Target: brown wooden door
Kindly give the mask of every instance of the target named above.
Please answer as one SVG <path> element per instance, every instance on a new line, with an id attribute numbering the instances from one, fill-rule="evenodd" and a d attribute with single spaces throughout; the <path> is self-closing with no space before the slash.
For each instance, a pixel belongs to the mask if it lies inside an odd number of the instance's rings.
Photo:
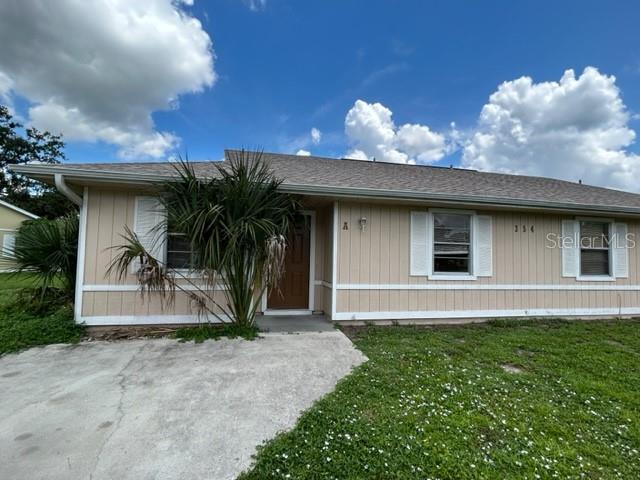
<path id="1" fill-rule="evenodd" d="M 285 257 L 285 271 L 280 283 L 279 290 L 274 288 L 268 298 L 267 305 L 268 309 L 308 309 L 309 305 L 310 240 L 310 230 L 308 222 L 303 219 L 293 225 L 288 236 L 287 250 Z"/>

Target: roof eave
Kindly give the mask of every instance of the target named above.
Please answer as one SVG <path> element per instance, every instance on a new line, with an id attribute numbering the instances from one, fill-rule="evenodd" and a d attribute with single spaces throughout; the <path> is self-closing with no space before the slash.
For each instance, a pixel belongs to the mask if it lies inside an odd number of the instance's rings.
<path id="1" fill-rule="evenodd" d="M 39 219 L 40 217 L 30 212 L 16 206 L 8 202 L 1 200 L 0 201 L 0 205 L 1 205 L 9 209 L 29 218 L 34 219 Z"/>
<path id="2" fill-rule="evenodd" d="M 418 202 L 432 201 L 467 206 L 500 207 L 522 208 L 561 211 L 574 211 L 604 214 L 617 213 L 631 215 L 640 215 L 640 207 L 633 207 L 609 205 L 596 205 L 514 199 L 497 197 L 484 197 L 468 195 L 452 195 L 411 191 L 393 190 L 383 190 L 353 187 L 343 187 L 285 183 L 280 187 L 285 192 L 304 195 L 331 196 L 346 198 L 362 198 L 382 200 L 391 199 Z M 81 184 L 89 181 L 93 183 L 140 185 L 149 185 L 169 180 L 173 177 L 165 175 L 135 173 L 135 174 L 112 171 L 94 171 L 58 165 L 18 165 L 10 167 L 17 172 L 53 183 L 53 178 L 56 173 L 64 174 L 67 181 Z"/>

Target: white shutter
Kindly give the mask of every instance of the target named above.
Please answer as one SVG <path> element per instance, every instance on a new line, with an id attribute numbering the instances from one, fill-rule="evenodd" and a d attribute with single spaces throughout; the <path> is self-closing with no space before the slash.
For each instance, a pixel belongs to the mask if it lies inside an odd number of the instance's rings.
<path id="1" fill-rule="evenodd" d="M 562 220 L 561 245 L 560 244 L 562 255 L 562 277 L 577 277 L 579 272 L 579 222 L 575 220 Z"/>
<path id="2" fill-rule="evenodd" d="M 164 207 L 157 197 L 143 196 L 136 197 L 134 227 L 134 231 L 142 244 L 153 257 L 162 262 L 165 262 L 165 253 L 166 233 L 163 223 L 165 220 L 165 212 Z"/>
<path id="3" fill-rule="evenodd" d="M 493 264 L 492 257 L 492 217 L 488 215 L 478 215 L 473 217 L 474 222 L 473 235 L 473 241 L 474 247 L 472 254 L 474 267 L 473 274 L 477 276 L 486 277 L 492 276 L 492 268 Z"/>
<path id="4" fill-rule="evenodd" d="M 430 274 L 431 258 L 431 249 L 430 214 L 426 211 L 415 211 L 411 213 L 410 238 L 410 275 L 415 276 L 425 276 Z"/>
<path id="5" fill-rule="evenodd" d="M 5 233 L 3 237 L 2 252 L 3 257 L 13 258 L 14 255 L 13 252 L 15 245 L 15 234 L 11 233 Z"/>
<path id="6" fill-rule="evenodd" d="M 612 225 L 613 229 L 613 236 L 611 245 L 613 249 L 613 273 L 616 278 L 628 278 L 629 274 L 629 264 L 627 242 L 627 233 L 628 231 L 627 224 L 623 223 L 615 223 Z"/>

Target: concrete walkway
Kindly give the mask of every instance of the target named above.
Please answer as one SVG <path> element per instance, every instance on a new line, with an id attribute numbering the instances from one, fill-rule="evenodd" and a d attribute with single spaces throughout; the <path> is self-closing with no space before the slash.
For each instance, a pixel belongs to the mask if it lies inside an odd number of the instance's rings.
<path id="1" fill-rule="evenodd" d="M 326 332 L 335 331 L 334 325 L 322 315 L 313 315 L 269 316 L 257 315 L 256 320 L 257 324 L 261 331 L 265 332 L 280 333 L 320 332 Z"/>
<path id="2" fill-rule="evenodd" d="M 301 411 L 310 407 L 315 400 L 332 390 L 337 381 L 366 359 L 339 331 L 293 335 L 268 334 L 255 341 L 233 340 L 208 341 L 202 344 L 182 343 L 167 339 L 85 343 L 75 346 L 50 346 L 0 358 L 0 479 L 231 479 L 249 466 L 257 445 L 294 425 Z"/>

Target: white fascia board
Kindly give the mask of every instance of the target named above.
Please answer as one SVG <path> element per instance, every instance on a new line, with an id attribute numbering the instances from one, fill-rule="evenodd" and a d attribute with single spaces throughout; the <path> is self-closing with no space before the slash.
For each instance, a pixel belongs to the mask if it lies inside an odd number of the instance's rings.
<path id="1" fill-rule="evenodd" d="M 32 219 L 39 219 L 40 217 L 32 213 L 18 207 L 5 201 L 1 200 L 0 201 L 0 205 L 4 206 L 10 209 L 28 217 Z"/>

